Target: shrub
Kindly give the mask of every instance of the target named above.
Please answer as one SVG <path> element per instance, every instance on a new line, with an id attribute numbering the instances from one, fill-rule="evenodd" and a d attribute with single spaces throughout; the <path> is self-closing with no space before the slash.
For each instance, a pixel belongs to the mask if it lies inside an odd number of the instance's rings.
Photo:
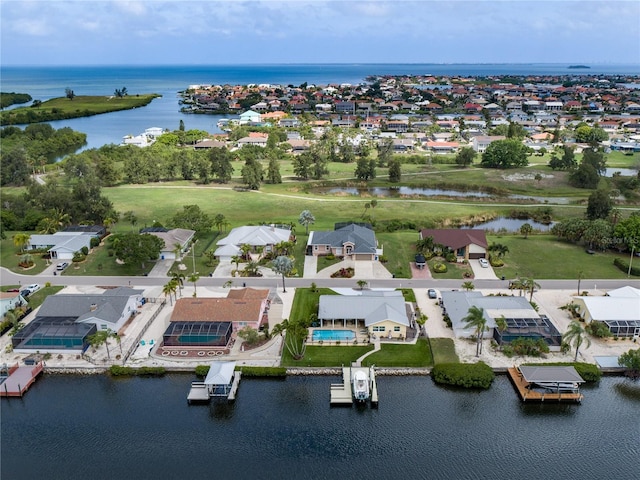
<path id="1" fill-rule="evenodd" d="M 112 365 L 109 370 L 109 373 L 113 376 L 163 376 L 166 372 L 165 368 L 161 367 L 143 367 L 137 368 L 116 365 Z"/>
<path id="2" fill-rule="evenodd" d="M 514 353 L 514 349 L 511 346 L 511 345 L 506 344 L 502 346 L 502 353 L 509 358 L 513 357 Z"/>
<path id="3" fill-rule="evenodd" d="M 286 368 L 282 367 L 259 367 L 243 366 L 238 369 L 241 371 L 243 376 L 258 377 L 286 377 Z"/>
<path id="4" fill-rule="evenodd" d="M 604 338 L 611 337 L 612 334 L 607 326 L 604 322 L 596 321 L 592 321 L 584 328 L 588 333 L 596 337 L 600 338 Z"/>
<path id="5" fill-rule="evenodd" d="M 549 348 L 546 342 L 541 338 L 535 340 L 531 338 L 525 338 L 519 337 L 512 341 L 510 345 L 516 355 L 540 357 L 544 353 L 549 353 Z"/>
<path id="6" fill-rule="evenodd" d="M 195 374 L 199 377 L 206 377 L 211 366 L 207 365 L 199 365 L 195 367 Z"/>
<path id="7" fill-rule="evenodd" d="M 90 240 L 90 246 L 91 248 L 95 248 L 99 246 L 100 244 L 100 239 L 96 237 L 92 237 Z"/>
<path id="8" fill-rule="evenodd" d="M 436 273 L 443 273 L 447 272 L 448 269 L 446 264 L 438 262 L 439 263 L 435 263 L 433 267 L 433 271 Z"/>
<path id="9" fill-rule="evenodd" d="M 335 259 L 335 257 L 334 253 L 330 253 L 324 257 L 328 260 L 332 260 L 331 261 Z"/>
<path id="10" fill-rule="evenodd" d="M 336 272 L 331 275 L 331 278 L 352 278 L 354 274 L 354 268 L 350 267 L 346 268 L 342 268 Z"/>
<path id="11" fill-rule="evenodd" d="M 457 257 L 454 252 L 450 252 L 446 254 L 445 258 L 447 262 L 454 263 L 457 261 Z"/>
<path id="12" fill-rule="evenodd" d="M 387 256 L 383 254 L 384 255 L 380 255 L 378 259 L 380 263 L 387 263 L 388 261 L 388 260 Z"/>
<path id="13" fill-rule="evenodd" d="M 498 258 L 490 257 L 490 263 L 492 267 L 500 267 L 504 266 L 504 262 L 502 259 Z"/>
<path id="14" fill-rule="evenodd" d="M 489 366 L 482 362 L 471 364 L 447 363 L 435 365 L 431 373 L 435 383 L 459 386 L 466 388 L 489 388 L 495 376 L 493 371 Z"/>
<path id="15" fill-rule="evenodd" d="M 629 263 L 625 260 L 619 257 L 616 257 L 613 262 L 616 267 L 620 270 L 626 273 L 629 272 Z M 640 267 L 634 266 L 632 266 L 630 270 L 631 275 L 636 276 L 640 276 Z"/>
<path id="16" fill-rule="evenodd" d="M 449 316 L 450 315 L 445 314 L 443 317 L 443 319 L 448 328 L 452 328 L 452 322 Z"/>
<path id="17" fill-rule="evenodd" d="M 85 246 L 84 245 L 81 249 L 81 253 L 86 256 L 89 252 L 89 248 Z"/>

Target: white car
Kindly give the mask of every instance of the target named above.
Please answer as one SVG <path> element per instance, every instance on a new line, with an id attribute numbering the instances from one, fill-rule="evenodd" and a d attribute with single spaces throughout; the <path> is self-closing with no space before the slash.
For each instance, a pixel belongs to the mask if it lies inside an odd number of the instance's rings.
<path id="1" fill-rule="evenodd" d="M 484 268 L 488 268 L 489 266 L 489 262 L 484 258 L 480 258 L 479 261 L 481 267 Z"/>
<path id="2" fill-rule="evenodd" d="M 30 294 L 34 293 L 37 291 L 41 288 L 39 284 L 32 284 L 27 286 L 26 287 L 25 285 L 24 290 L 28 290 Z"/>

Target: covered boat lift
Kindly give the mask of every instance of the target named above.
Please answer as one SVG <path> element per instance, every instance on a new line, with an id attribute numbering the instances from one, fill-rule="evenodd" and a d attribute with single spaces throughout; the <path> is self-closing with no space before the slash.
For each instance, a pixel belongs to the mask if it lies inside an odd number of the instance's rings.
<path id="1" fill-rule="evenodd" d="M 523 401 L 571 401 L 580 402 L 584 396 L 579 392 L 579 385 L 585 382 L 573 366 L 521 366 L 519 367 L 513 367 L 508 369 L 509 375 L 520 396 Z"/>
<path id="2" fill-rule="evenodd" d="M 204 382 L 192 382 L 191 388 L 187 398 L 188 402 L 197 402 L 208 401 L 213 397 L 225 397 L 230 401 L 234 401 L 240 379 L 241 371 L 235 371 L 236 361 L 212 361 L 208 373 Z"/>

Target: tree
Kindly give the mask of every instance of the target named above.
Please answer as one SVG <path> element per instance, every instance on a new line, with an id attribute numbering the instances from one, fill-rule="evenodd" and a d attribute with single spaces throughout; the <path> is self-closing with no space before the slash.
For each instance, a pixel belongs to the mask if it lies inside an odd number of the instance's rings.
<path id="1" fill-rule="evenodd" d="M 76 95 L 75 94 L 73 90 L 69 88 L 66 88 L 65 91 L 65 97 L 72 101 Z"/>
<path id="2" fill-rule="evenodd" d="M 575 346 L 576 350 L 574 361 L 577 361 L 580 347 L 584 343 L 587 349 L 591 344 L 590 339 L 589 339 L 585 330 L 579 321 L 574 320 L 570 322 L 567 330 L 562 337 L 563 341 L 571 345 Z"/>
<path id="3" fill-rule="evenodd" d="M 132 233 L 134 227 L 137 223 L 138 219 L 136 215 L 135 215 L 133 211 L 126 211 L 122 216 L 124 220 L 130 223 L 132 228 Z"/>
<path id="4" fill-rule="evenodd" d="M 180 131 L 184 132 L 185 130 L 185 125 L 183 120 L 181 119 L 180 118 L 179 125 L 179 131 Z"/>
<path id="5" fill-rule="evenodd" d="M 197 297 L 197 282 L 199 279 L 200 278 L 198 274 L 197 273 L 193 273 L 195 274 L 190 275 L 188 279 L 189 282 L 193 283 L 194 287 L 194 290 L 193 297 Z"/>
<path id="6" fill-rule="evenodd" d="M 31 237 L 30 234 L 24 233 L 18 233 L 13 236 L 13 240 L 14 246 L 18 247 L 23 253 L 25 249 L 25 248 L 29 243 Z"/>
<path id="7" fill-rule="evenodd" d="M 211 267 L 214 266 L 215 258 L 216 257 L 214 249 L 210 249 L 204 252 L 204 254 L 208 260 L 207 265 Z"/>
<path id="8" fill-rule="evenodd" d="M 308 328 L 299 322 L 289 322 L 286 329 L 285 346 L 295 360 L 299 360 L 303 358 L 306 350 L 306 339 L 308 335 Z"/>
<path id="9" fill-rule="evenodd" d="M 241 256 L 237 255 L 235 255 L 231 257 L 231 262 L 236 264 L 236 270 L 238 270 L 240 261 L 241 260 Z"/>
<path id="10" fill-rule="evenodd" d="M 69 214 L 65 213 L 60 209 L 55 208 L 49 212 L 49 215 L 42 220 L 41 225 L 42 226 L 41 233 L 46 234 L 52 234 L 58 231 L 62 227 L 69 224 L 70 220 Z"/>
<path id="11" fill-rule="evenodd" d="M 460 149 L 455 158 L 456 164 L 465 167 L 472 164 L 476 156 L 475 150 L 471 147 L 464 147 Z"/>
<path id="12" fill-rule="evenodd" d="M 259 273 L 259 264 L 255 261 L 251 259 L 249 259 L 245 266 L 244 271 L 245 275 L 249 277 L 253 277 L 260 276 Z"/>
<path id="13" fill-rule="evenodd" d="M 385 138 L 377 144 L 378 156 L 378 166 L 383 167 L 387 165 L 391 166 L 390 163 L 392 159 L 393 147 L 393 139 L 389 138 Z"/>
<path id="14" fill-rule="evenodd" d="M 280 172 L 280 166 L 279 162 L 275 156 L 270 158 L 267 170 L 267 174 L 266 183 L 271 184 L 278 184 L 282 183 L 282 178 Z"/>
<path id="15" fill-rule="evenodd" d="M 540 288 L 540 286 L 533 278 L 527 277 L 525 277 L 521 279 L 522 285 L 524 291 L 528 291 L 530 294 L 530 303 L 532 300 L 532 296 L 535 290 Z"/>
<path id="16" fill-rule="evenodd" d="M 491 168 L 501 168 L 522 167 L 528 165 L 527 152 L 527 147 L 518 140 L 514 139 L 496 140 L 490 144 L 482 155 L 481 166 Z"/>
<path id="17" fill-rule="evenodd" d="M 224 184 L 230 181 L 234 172 L 234 170 L 231 159 L 231 153 L 225 148 L 216 147 L 211 149 L 209 153 L 209 159 L 211 163 L 211 170 L 213 174 L 218 180 L 219 182 Z"/>
<path id="18" fill-rule="evenodd" d="M 366 287 L 368 282 L 365 280 L 359 280 L 358 279 L 357 284 L 361 291 L 362 290 Z"/>
<path id="19" fill-rule="evenodd" d="M 607 219 L 613 207 L 611 199 L 607 191 L 603 189 L 598 189 L 589 196 L 586 212 L 586 216 L 588 220 Z"/>
<path id="20" fill-rule="evenodd" d="M 366 181 L 375 178 L 375 162 L 372 163 L 368 158 L 362 157 L 357 160 L 356 164 L 356 168 L 354 174 L 357 179 Z"/>
<path id="21" fill-rule="evenodd" d="M 246 326 L 239 330 L 238 329 L 237 335 L 250 345 L 253 345 L 257 343 L 260 337 L 257 330 L 249 326 Z"/>
<path id="22" fill-rule="evenodd" d="M 473 282 L 469 281 L 465 281 L 461 286 L 461 288 L 463 288 L 467 291 L 471 291 L 475 289 Z"/>
<path id="23" fill-rule="evenodd" d="M 397 183 L 401 181 L 401 165 L 400 161 L 396 159 L 393 159 L 388 162 L 388 169 L 389 181 L 393 183 Z"/>
<path id="24" fill-rule="evenodd" d="M 169 296 L 170 302 L 170 306 L 172 306 L 172 294 L 173 294 L 176 287 L 174 286 L 176 285 L 171 282 L 173 281 L 170 281 L 162 287 L 162 292 L 165 297 Z"/>
<path id="25" fill-rule="evenodd" d="M 618 222 L 614 228 L 614 238 L 615 242 L 624 245 L 629 250 L 640 251 L 640 213 L 635 213 L 626 219 Z"/>
<path id="26" fill-rule="evenodd" d="M 145 268 L 145 262 L 157 259 L 164 245 L 164 241 L 154 235 L 146 234 L 127 233 L 125 234 L 119 234 L 113 241 L 115 256 L 119 259 L 126 265 L 135 265 L 140 264 L 143 269 Z"/>
<path id="27" fill-rule="evenodd" d="M 508 246 L 494 242 L 488 247 L 488 251 L 492 253 L 495 253 L 498 258 L 503 258 L 509 251 L 509 250 Z"/>
<path id="28" fill-rule="evenodd" d="M 626 368 L 627 370 L 626 374 L 631 377 L 635 379 L 640 377 L 640 348 L 636 349 L 631 349 L 619 356 L 618 360 L 618 364 Z"/>
<path id="29" fill-rule="evenodd" d="M 527 239 L 529 234 L 533 231 L 533 227 L 528 223 L 524 223 L 520 228 L 520 233 L 525 237 L 523 238 Z"/>
<path id="30" fill-rule="evenodd" d="M 293 170 L 295 175 L 299 178 L 305 180 L 309 179 L 311 174 L 311 156 L 306 151 L 301 154 L 296 156 L 293 161 Z"/>
<path id="31" fill-rule="evenodd" d="M 256 159 L 252 158 L 248 158 L 245 162 L 245 164 L 242 168 L 241 173 L 242 179 L 249 189 L 254 190 L 258 190 L 263 179 L 263 170 L 262 166 Z"/>
<path id="32" fill-rule="evenodd" d="M 185 275 L 182 273 L 178 271 L 173 271 L 169 273 L 171 273 L 172 281 L 176 283 L 175 284 L 178 289 L 181 296 L 182 296 L 182 288 L 184 285 Z"/>
<path id="33" fill-rule="evenodd" d="M 572 171 L 569 175 L 569 184 L 578 188 L 588 188 L 592 189 L 597 188 L 600 178 L 596 169 L 589 163 L 582 162 L 578 168 Z"/>
<path id="34" fill-rule="evenodd" d="M 95 349 L 99 348 L 100 346 L 104 344 L 106 348 L 107 354 L 108 359 L 110 359 L 110 353 L 108 345 L 108 339 L 114 336 L 114 332 L 110 330 L 100 330 L 95 333 L 87 337 L 89 344 Z"/>
<path id="35" fill-rule="evenodd" d="M 214 222 L 207 214 L 203 212 L 198 205 L 184 205 L 182 212 L 176 212 L 172 219 L 169 222 L 172 227 L 177 228 L 181 228 L 195 231 L 197 235 L 201 235 L 210 231 Z"/>
<path id="36" fill-rule="evenodd" d="M 478 357 L 482 351 L 482 343 L 484 332 L 486 329 L 486 320 L 484 316 L 484 309 L 476 306 L 469 307 L 468 313 L 462 320 L 464 323 L 465 328 L 474 328 L 476 333 L 476 356 Z"/>
<path id="37" fill-rule="evenodd" d="M 293 269 L 294 261 L 290 257 L 281 255 L 275 258 L 272 263 L 271 267 L 274 272 L 282 275 L 283 287 L 283 292 L 286 292 L 285 277 L 290 274 Z"/>
<path id="38" fill-rule="evenodd" d="M 311 225 L 315 223 L 315 218 L 313 214 L 308 210 L 303 210 L 300 214 L 299 216 L 298 223 L 304 226 L 305 226 L 305 232 L 308 236 L 308 234 L 309 225 Z"/>

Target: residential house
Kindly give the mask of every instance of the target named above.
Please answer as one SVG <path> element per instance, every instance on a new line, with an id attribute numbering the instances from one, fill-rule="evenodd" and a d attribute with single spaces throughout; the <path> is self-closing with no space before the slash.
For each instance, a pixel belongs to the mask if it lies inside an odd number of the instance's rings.
<path id="1" fill-rule="evenodd" d="M 353 295 L 323 295 L 319 296 L 318 320 L 321 327 L 337 327 L 358 329 L 365 328 L 370 335 L 388 339 L 406 339 L 408 331 L 414 324 L 414 313 L 410 305 L 406 303 L 400 290 L 386 291 L 378 291 L 364 290 Z"/>
<path id="2" fill-rule="evenodd" d="M 90 336 L 100 330 L 118 332 L 144 303 L 143 291 L 125 287 L 107 289 L 101 294 L 60 294 L 48 296 L 38 311 L 35 319 L 12 337 L 13 350 L 21 353 L 35 351 L 56 353 L 62 350 L 71 353 L 82 353 L 88 348 Z"/>
<path id="3" fill-rule="evenodd" d="M 488 244 L 486 238 L 485 231 L 480 229 L 424 229 L 419 232 L 421 240 L 432 236 L 435 246 L 440 245 L 455 253 L 459 261 L 474 259 L 486 258 Z"/>
<path id="4" fill-rule="evenodd" d="M 0 292 L 0 321 L 8 311 L 27 304 L 27 301 L 21 296 L 20 292 Z"/>
<path id="5" fill-rule="evenodd" d="M 632 337 L 636 339 L 640 337 L 640 289 L 629 286 L 609 291 L 605 296 L 575 296 L 573 303 L 579 306 L 577 312 L 586 324 L 595 321 L 604 323 L 615 337 Z"/>
<path id="6" fill-rule="evenodd" d="M 495 142 L 493 141 L 503 140 L 507 137 L 503 136 L 474 136 L 472 140 L 472 147 L 475 151 L 479 153 L 483 153 L 491 143 Z"/>
<path id="7" fill-rule="evenodd" d="M 266 253 L 273 251 L 274 246 L 282 242 L 287 242 L 293 239 L 292 234 L 290 229 L 277 227 L 274 225 L 264 225 L 260 226 L 247 226 L 237 227 L 231 230 L 227 236 L 217 242 L 218 247 L 214 253 L 221 261 L 231 261 L 231 257 L 236 256 L 241 254 L 241 246 L 246 244 L 251 246 L 251 251 L 259 257 Z"/>
<path id="8" fill-rule="evenodd" d="M 89 232 L 57 232 L 53 234 L 43 234 L 31 235 L 27 249 L 30 250 L 39 250 L 46 249 L 53 259 L 69 260 L 73 259 L 75 253 L 80 251 L 85 247 L 89 250 L 92 238 L 100 238 L 96 234 Z"/>
<path id="9" fill-rule="evenodd" d="M 378 245 L 373 229 L 352 223 L 348 225 L 338 228 L 332 231 L 314 231 L 310 232 L 306 250 L 306 254 L 316 256 L 332 254 L 346 259 L 357 260 L 377 260 L 383 251 Z"/>
<path id="10" fill-rule="evenodd" d="M 248 110 L 240 114 L 240 124 L 258 124 L 262 122 L 262 118 L 260 113 L 252 110 Z"/>
<path id="11" fill-rule="evenodd" d="M 449 154 L 454 153 L 458 150 L 460 146 L 458 142 L 431 141 L 425 142 L 425 147 L 430 151 L 436 154 Z"/>
<path id="12" fill-rule="evenodd" d="M 141 229 L 141 233 L 147 233 L 163 240 L 164 244 L 161 250 L 159 259 L 164 260 L 179 260 L 182 256 L 182 254 L 188 250 L 194 237 L 196 232 L 194 230 L 178 228 L 169 230 L 162 228 Z"/>
<path id="13" fill-rule="evenodd" d="M 524 296 L 485 296 L 480 292 L 448 291 L 441 291 L 443 313 L 449 317 L 456 338 L 463 338 L 475 336 L 476 332 L 474 328 L 468 328 L 464 319 L 469 313 L 469 308 L 474 307 L 482 309 L 488 331 L 484 338 L 493 338 L 498 344 L 509 343 L 517 338 L 529 338 L 534 339 L 543 338 L 551 350 L 559 351 L 562 339 L 560 334 L 549 318 L 543 315 L 539 315 Z M 496 319 L 504 319 L 507 329 L 501 331 L 497 326 Z"/>

